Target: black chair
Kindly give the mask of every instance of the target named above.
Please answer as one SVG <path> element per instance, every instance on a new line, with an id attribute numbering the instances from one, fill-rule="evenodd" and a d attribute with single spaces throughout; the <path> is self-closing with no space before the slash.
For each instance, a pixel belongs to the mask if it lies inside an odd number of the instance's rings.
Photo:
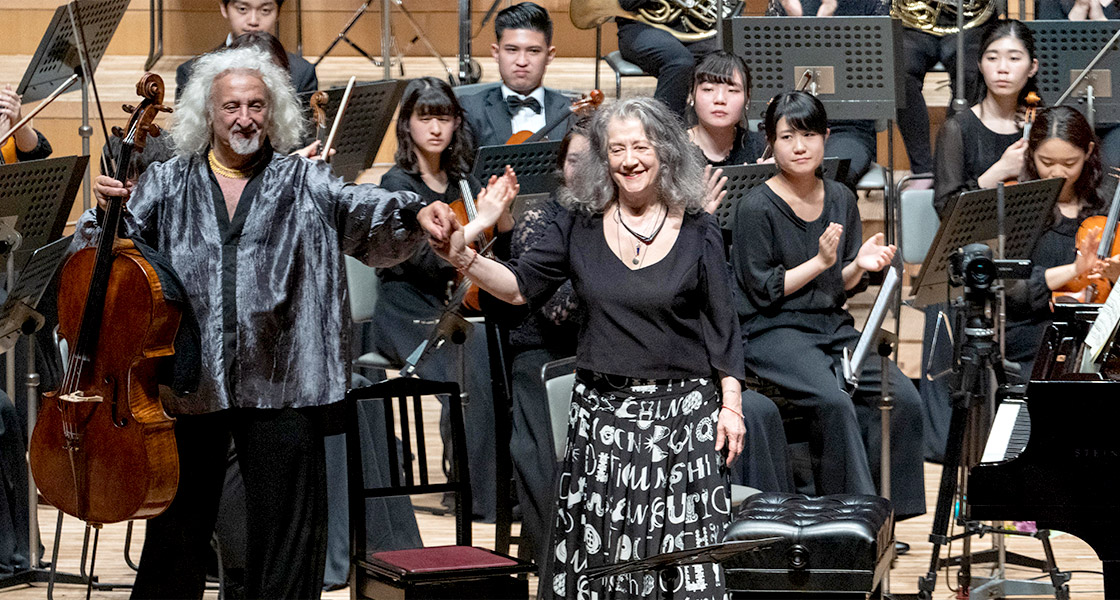
<path id="1" fill-rule="evenodd" d="M 397 378 L 367 387 L 351 390 L 347 395 L 347 461 L 351 533 L 351 597 L 382 600 L 434 598 L 493 599 L 528 599 L 528 581 L 516 576 L 536 571 L 531 563 L 471 545 L 471 495 L 465 433 L 459 389 L 456 384 L 407 378 Z M 365 510 L 366 498 L 452 493 L 455 503 L 456 545 L 369 553 L 366 545 Z M 401 460 L 395 444 L 388 444 L 389 464 L 400 466 L 390 469 L 390 486 L 368 488 L 357 427 L 359 401 L 380 401 L 384 403 L 386 440 L 400 436 L 404 453 L 415 452 L 416 460 Z M 431 481 L 428 474 L 426 441 L 421 397 L 427 395 L 446 396 L 451 418 L 452 468 L 447 483 Z"/>

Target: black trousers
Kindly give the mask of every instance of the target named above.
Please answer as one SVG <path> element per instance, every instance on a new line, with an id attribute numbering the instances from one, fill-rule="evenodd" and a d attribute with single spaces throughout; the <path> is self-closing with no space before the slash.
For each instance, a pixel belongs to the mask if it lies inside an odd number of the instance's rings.
<path id="1" fill-rule="evenodd" d="M 906 73 L 905 78 L 905 90 L 906 106 L 898 110 L 898 127 L 903 139 L 911 166 L 911 173 L 933 173 L 929 113 L 922 93 L 925 75 L 940 61 L 948 70 L 954 98 L 957 90 L 956 73 L 957 35 L 940 37 L 908 28 L 903 28 L 903 50 Z M 965 97 L 971 103 L 976 96 L 980 80 L 978 65 L 980 39 L 983 27 L 965 30 Z"/>
<path id="2" fill-rule="evenodd" d="M 766 492 L 794 492 L 795 488 L 787 441 L 780 412 L 776 404 L 768 398 L 750 389 L 743 389 L 742 394 L 742 410 L 746 431 L 742 454 L 731 467 L 730 483 L 744 485 Z"/>
<path id="3" fill-rule="evenodd" d="M 654 97 L 663 102 L 675 113 L 683 117 L 688 96 L 692 83 L 693 70 L 702 57 L 719 49 L 715 38 L 684 44 L 668 32 L 628 19 L 618 19 L 618 39 L 619 51 L 624 59 L 639 66 L 647 73 L 658 79 Z"/>
<path id="4" fill-rule="evenodd" d="M 247 598 L 318 598 L 321 592 L 326 536 L 326 496 L 321 409 L 232 409 L 204 415 L 179 416 L 175 428 L 180 461 L 179 491 L 168 510 L 149 521 L 132 598 L 202 598 L 212 535 L 226 473 L 226 459 L 231 437 L 238 449 L 238 459 L 245 485 L 247 512 L 247 539 L 245 593 Z"/>
<path id="5" fill-rule="evenodd" d="M 821 331 L 811 333 L 780 327 L 752 336 L 744 346 L 748 369 L 781 388 L 785 396 L 796 408 L 812 412 L 810 448 L 814 459 L 813 472 L 818 494 L 877 494 L 880 469 L 881 437 L 879 399 L 882 377 L 881 362 L 875 356 L 865 362 L 857 393 L 851 396 L 841 388 L 837 374 L 843 347 L 853 347 L 860 333 L 850 325 L 831 317 L 820 315 Z M 892 502 L 899 519 L 925 513 L 921 398 L 911 382 L 892 362 L 888 374 L 894 406 L 891 412 L 891 436 Z"/>
<path id="6" fill-rule="evenodd" d="M 833 157 L 846 158 L 851 161 L 845 178 L 842 182 L 854 192 L 858 182 L 868 171 L 876 156 L 877 141 L 874 121 L 860 120 L 856 121 L 837 121 L 830 123 L 830 130 L 825 149 L 825 156 Z"/>
<path id="7" fill-rule="evenodd" d="M 547 393 L 541 380 L 541 368 L 548 362 L 564 358 L 567 354 L 539 348 L 521 351 L 513 359 L 512 376 L 513 416 L 510 447 L 519 505 L 522 513 L 520 555 L 532 559 L 539 565 L 549 565 L 549 539 L 556 515 L 556 488 L 560 465 L 555 450 Z M 567 419 L 560 425 L 567 430 Z"/>

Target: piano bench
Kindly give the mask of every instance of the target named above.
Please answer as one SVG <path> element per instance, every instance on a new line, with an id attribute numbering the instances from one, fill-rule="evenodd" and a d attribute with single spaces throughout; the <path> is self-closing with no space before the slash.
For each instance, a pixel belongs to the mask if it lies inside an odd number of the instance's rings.
<path id="1" fill-rule="evenodd" d="M 760 552 L 746 553 L 724 562 L 725 578 L 732 599 L 762 598 L 868 598 L 877 592 L 894 556 L 894 532 L 893 513 L 889 501 L 881 497 L 864 495 L 834 495 L 818 497 L 781 493 L 761 493 L 743 504 L 725 536 L 725 542 L 777 536 L 783 540 Z"/>

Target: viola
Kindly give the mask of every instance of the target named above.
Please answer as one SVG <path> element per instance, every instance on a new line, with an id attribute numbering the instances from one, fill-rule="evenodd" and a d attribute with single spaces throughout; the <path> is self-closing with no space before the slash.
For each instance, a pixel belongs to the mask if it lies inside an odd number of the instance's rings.
<path id="1" fill-rule="evenodd" d="M 1120 219 L 1120 186 L 1118 186 L 1111 203 L 1107 217 L 1098 215 L 1084 219 L 1080 225 L 1076 237 L 1076 247 L 1081 247 L 1087 238 L 1094 238 L 1098 244 L 1097 258 L 1103 260 L 1120 253 L 1120 237 L 1116 236 L 1118 219 Z M 1057 303 L 1079 303 L 1100 304 L 1106 301 L 1112 289 L 1112 282 L 1103 277 L 1091 277 L 1086 273 L 1078 276 L 1052 293 L 1052 302 Z"/>
<path id="2" fill-rule="evenodd" d="M 59 335 L 67 341 L 70 351 L 63 380 L 58 390 L 45 394 L 30 444 L 30 465 L 40 493 L 50 504 L 83 521 L 100 524 L 152 517 L 161 513 L 175 497 L 178 481 L 178 456 L 173 429 L 174 420 L 166 414 L 159 399 L 156 371 L 158 361 L 173 354 L 173 342 L 182 316 L 179 308 L 165 301 L 157 274 L 131 241 L 118 237 L 125 199 L 110 198 L 103 218 L 101 235 L 96 245 L 76 252 L 62 267 L 58 305 Z M 148 137 L 160 134 L 154 117 L 171 110 L 163 105 L 164 86 L 160 76 L 147 72 L 137 85 L 137 94 L 144 98 L 137 107 L 124 107 L 131 115 L 116 163 L 115 178 L 125 182 L 132 152 L 143 148 Z"/>
<path id="3" fill-rule="evenodd" d="M 514 133 L 507 141 L 507 145 L 538 142 L 543 139 L 562 122 L 571 115 L 586 114 L 597 109 L 605 99 L 602 90 L 594 89 L 587 94 L 576 100 L 569 106 L 551 117 L 542 128 L 535 133 L 525 130 Z"/>

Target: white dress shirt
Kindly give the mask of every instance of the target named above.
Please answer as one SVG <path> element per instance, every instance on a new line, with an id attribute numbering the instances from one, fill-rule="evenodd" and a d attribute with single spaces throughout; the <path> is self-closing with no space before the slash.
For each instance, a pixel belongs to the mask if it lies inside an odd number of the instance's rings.
<path id="1" fill-rule="evenodd" d="M 542 107 L 541 113 L 534 113 L 530 108 L 521 108 L 517 113 L 512 115 L 511 122 L 511 132 L 516 133 L 524 131 L 536 132 L 545 126 L 547 121 L 545 111 L 545 95 L 543 85 L 537 88 L 527 96 L 521 96 L 502 83 L 501 89 L 503 100 L 511 96 L 522 98 L 530 97 L 536 99 Z"/>

